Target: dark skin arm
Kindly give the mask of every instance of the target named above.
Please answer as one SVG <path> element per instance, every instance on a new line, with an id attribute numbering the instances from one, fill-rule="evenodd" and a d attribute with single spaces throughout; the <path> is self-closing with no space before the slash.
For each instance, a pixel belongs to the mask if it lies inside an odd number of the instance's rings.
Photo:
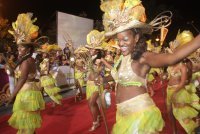
<path id="1" fill-rule="evenodd" d="M 168 65 L 172 65 L 176 63 L 189 55 L 197 50 L 200 46 L 200 35 L 199 35 L 197 36 L 196 36 L 193 40 L 189 42 L 179 49 L 174 52 L 173 54 L 169 54 L 163 53 L 158 54 L 150 52 L 145 52 L 143 55 L 142 62 L 152 67 L 163 67 Z"/>
<path id="2" fill-rule="evenodd" d="M 101 61 L 107 68 L 112 69 L 112 66 L 103 58 L 101 58 Z"/>
<path id="3" fill-rule="evenodd" d="M 95 80 L 95 84 L 98 85 L 106 83 L 110 81 L 113 81 L 113 79 L 111 75 L 104 77 L 98 76 L 97 80 L 96 78 Z"/>
<path id="4" fill-rule="evenodd" d="M 25 62 L 24 60 L 20 66 L 21 74 L 21 76 L 17 82 L 17 84 L 16 85 L 13 93 L 9 99 L 8 103 L 7 104 L 7 105 L 12 102 L 15 97 L 26 81 L 28 77 L 30 65 L 28 61 L 29 60 L 25 60 Z"/>

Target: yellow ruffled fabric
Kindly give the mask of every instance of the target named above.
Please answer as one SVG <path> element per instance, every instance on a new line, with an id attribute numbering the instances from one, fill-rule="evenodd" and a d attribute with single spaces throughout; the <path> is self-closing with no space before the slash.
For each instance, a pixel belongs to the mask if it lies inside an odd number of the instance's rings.
<path id="1" fill-rule="evenodd" d="M 25 90 L 27 91 L 19 92 L 17 95 L 13 108 L 13 112 L 15 112 L 19 110 L 29 111 L 33 111 L 42 110 L 45 108 L 45 103 L 43 97 L 41 93 L 41 91 L 31 90 Z"/>
<path id="2" fill-rule="evenodd" d="M 188 134 L 192 134 L 197 126 L 198 126 L 196 122 L 192 119 L 195 117 L 197 117 L 199 112 L 193 107 L 199 107 L 197 103 L 195 105 L 193 102 L 199 99 L 197 97 L 193 91 L 196 90 L 193 84 L 188 84 L 190 85 L 186 85 L 185 88 L 182 89 L 177 92 L 175 101 L 173 103 L 172 101 L 173 113 L 175 117 L 179 122 L 184 129 Z M 167 90 L 168 106 L 170 103 L 168 102 L 171 102 L 171 98 L 175 90 L 175 87 L 171 87 L 169 86 Z"/>
<path id="3" fill-rule="evenodd" d="M 17 129 L 31 129 L 40 128 L 41 126 L 41 124 L 42 120 L 39 112 L 29 112 L 21 110 L 22 111 L 17 111 L 13 113 L 11 117 L 8 121 L 9 125 Z"/>
<path id="4" fill-rule="evenodd" d="M 197 117 L 197 116 L 199 112 L 197 111 L 193 108 L 189 106 L 185 106 L 180 108 L 177 108 L 173 106 L 173 113 L 175 117 L 179 122 L 184 129 L 188 134 L 190 134 L 194 133 L 195 128 L 199 127 L 198 126 L 197 122 L 196 122 L 191 118 Z"/>
<path id="5" fill-rule="evenodd" d="M 99 89 L 100 87 L 100 91 L 103 92 L 103 85 L 98 86 L 96 85 L 95 85 L 94 81 L 87 81 L 86 90 L 86 99 L 89 99 L 91 97 L 93 93 L 97 91 L 98 93 Z"/>
<path id="6" fill-rule="evenodd" d="M 44 87 L 50 86 L 55 84 L 56 82 L 56 80 L 50 75 L 45 75 L 47 76 L 43 76 L 40 78 L 41 86 Z"/>
<path id="7" fill-rule="evenodd" d="M 75 79 L 77 79 L 81 87 L 85 86 L 85 80 L 84 82 L 85 73 L 78 71 L 76 71 L 75 74 Z"/>
<path id="8" fill-rule="evenodd" d="M 199 97 L 196 93 L 196 88 L 194 84 L 195 83 L 191 83 L 187 85 L 186 84 L 185 88 L 188 93 L 189 93 L 190 97 L 190 105 L 196 109 L 196 110 L 200 110 L 200 106 L 199 102 L 200 98 Z"/>
<path id="9" fill-rule="evenodd" d="M 42 95 L 41 91 L 37 89 L 34 88 L 38 87 L 35 85 L 37 84 L 32 82 L 30 83 L 25 83 L 21 90 L 18 93 L 15 100 L 13 107 L 13 113 L 9 120 L 8 121 L 9 125 L 17 129 L 33 129 L 38 128 L 41 126 L 41 122 L 42 120 L 39 111 L 44 109 L 45 107 L 45 102 Z M 25 87 L 31 87 L 27 85 L 33 85 L 31 89 Z"/>
<path id="10" fill-rule="evenodd" d="M 147 100 L 143 105 L 144 105 L 141 109 L 141 104 L 140 104 L 143 101 L 140 99 L 142 101 L 135 100 L 131 101 L 127 103 L 127 101 L 126 104 L 125 109 L 121 109 L 121 112 L 119 107 L 117 107 L 116 120 L 116 122 L 114 126 L 113 127 L 112 134 L 140 134 L 155 133 L 161 131 L 163 131 L 162 130 L 164 126 L 164 121 L 163 121 L 161 113 L 158 108 L 154 105 L 148 102 L 151 100 L 148 97 Z M 130 105 L 128 103 L 132 103 L 131 105 L 134 105 L 134 107 L 128 106 Z M 136 110 L 139 108 L 141 110 Z M 124 113 L 124 114 L 121 113 L 125 112 Z M 146 94 L 142 95 L 143 96 Z M 139 97 L 138 95 L 137 98 Z"/>
<path id="11" fill-rule="evenodd" d="M 194 80 L 198 78 L 199 76 L 200 78 L 200 71 L 198 72 L 196 72 L 192 74 L 192 80 Z"/>
<path id="12" fill-rule="evenodd" d="M 62 90 L 60 88 L 55 85 L 56 80 L 50 75 L 46 75 L 48 76 L 42 76 L 40 79 L 41 85 L 44 89 L 44 90 L 49 96 L 52 100 L 58 104 L 62 104 L 61 103 L 62 96 L 58 93 Z"/>
<path id="13" fill-rule="evenodd" d="M 175 91 L 175 86 L 168 86 L 167 89 L 167 94 L 166 103 L 168 107 L 171 105 L 172 101 L 171 99 L 173 94 Z"/>

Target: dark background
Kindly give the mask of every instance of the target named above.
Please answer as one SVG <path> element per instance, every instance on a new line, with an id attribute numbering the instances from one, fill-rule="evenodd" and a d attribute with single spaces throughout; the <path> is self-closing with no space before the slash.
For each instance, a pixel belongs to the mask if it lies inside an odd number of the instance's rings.
<path id="1" fill-rule="evenodd" d="M 100 0 L 43 0 L 0 0 L 0 15 L 12 22 L 16 20 L 18 14 L 26 12 L 33 12 L 35 17 L 39 18 L 35 24 L 39 25 L 41 31 L 40 31 L 42 35 L 48 34 L 50 32 L 56 32 L 51 30 L 55 25 L 56 11 L 59 11 L 75 15 L 83 16 L 89 18 L 93 19 L 97 22 L 101 22 L 102 17 L 102 13 L 99 7 L 100 3 Z M 178 31 L 178 29 L 183 30 L 188 30 L 192 31 L 194 35 L 197 35 L 200 28 L 200 22 L 199 5 L 197 0 L 143 0 L 142 2 L 146 10 L 148 21 L 152 20 L 157 14 L 165 10 L 171 10 L 173 13 L 172 23 L 169 28 L 169 32 L 167 36 L 167 40 L 171 40 L 175 38 Z"/>

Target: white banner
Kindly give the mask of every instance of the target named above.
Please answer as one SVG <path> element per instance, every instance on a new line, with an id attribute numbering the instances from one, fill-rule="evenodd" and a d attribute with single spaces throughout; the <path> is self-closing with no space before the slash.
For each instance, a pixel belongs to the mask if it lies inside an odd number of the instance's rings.
<path id="1" fill-rule="evenodd" d="M 74 69 L 69 66 L 59 66 L 57 70 L 55 71 L 51 70 L 51 73 L 56 80 L 57 82 L 57 86 L 66 86 L 64 87 L 73 86 L 74 84 Z"/>
<path id="2" fill-rule="evenodd" d="M 63 49 L 65 46 L 65 42 L 66 44 L 65 37 L 68 41 L 70 36 L 73 43 L 75 49 L 76 48 L 82 45 L 86 45 L 86 37 L 89 32 L 93 29 L 93 20 L 91 19 L 80 17 L 76 16 L 61 12 L 57 12 L 57 42 L 59 46 Z"/>

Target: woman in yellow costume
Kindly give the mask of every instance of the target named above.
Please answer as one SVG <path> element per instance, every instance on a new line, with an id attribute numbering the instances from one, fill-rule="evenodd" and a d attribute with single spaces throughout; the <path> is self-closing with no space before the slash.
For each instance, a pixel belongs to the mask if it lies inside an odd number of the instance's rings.
<path id="1" fill-rule="evenodd" d="M 168 67 L 168 74 L 169 80 L 167 90 L 167 105 L 168 113 L 170 114 L 172 123 L 173 131 L 173 133 L 177 133 L 176 131 L 175 120 L 173 119 L 173 115 L 178 120 L 181 125 L 185 130 L 188 134 L 194 133 L 194 129 L 199 125 L 192 119 L 194 118 L 198 115 L 198 111 L 193 108 L 190 104 L 191 104 L 192 96 L 188 91 L 187 89 L 195 88 L 190 82 L 192 74 L 192 63 L 190 60 L 190 67 L 189 64 L 189 60 L 185 59 L 183 61 L 178 63 L 175 65 Z M 178 34 L 174 42 L 170 44 L 170 48 L 172 52 L 190 41 L 194 38 L 192 33 L 189 31 L 182 31 L 184 32 Z M 172 112 L 173 110 L 173 114 L 172 116 Z"/>
<path id="2" fill-rule="evenodd" d="M 84 56 L 84 53 L 88 52 L 88 49 L 84 48 L 77 48 L 74 53 L 75 53 L 75 58 L 76 56 L 75 63 L 75 78 L 78 90 L 77 91 L 76 95 L 78 95 L 77 97 L 80 99 L 84 98 L 83 97 L 83 86 L 85 86 L 85 79 L 84 81 L 86 69 L 85 68 L 85 61 L 83 57 L 81 57 L 82 53 Z"/>
<path id="3" fill-rule="evenodd" d="M 161 113 L 147 92 L 146 86 L 147 76 L 151 67 L 163 67 L 168 65 L 172 65 L 184 58 L 194 51 L 200 47 L 200 35 L 196 37 L 193 41 L 186 45 L 181 49 L 172 54 L 159 53 L 159 54 L 151 52 L 146 51 L 146 40 L 143 34 L 147 33 L 151 33 L 156 26 L 154 24 L 158 24 L 157 26 L 163 25 L 162 20 L 159 24 L 159 16 L 149 24 L 145 23 L 146 18 L 145 13 L 145 9 L 142 5 L 141 1 L 137 0 L 127 0 L 125 1 L 102 1 L 101 8 L 104 12 L 103 21 L 105 31 L 105 35 L 110 37 L 116 35 L 122 54 L 120 58 L 114 67 L 110 66 L 112 76 L 117 84 L 116 89 L 116 101 L 117 105 L 116 122 L 114 125 L 112 132 L 114 134 L 153 134 L 158 133 L 162 130 L 164 126 L 164 122 L 162 118 Z M 170 24 L 170 17 L 168 18 L 165 14 L 164 16 L 165 20 L 166 26 Z M 113 78 L 104 78 L 103 80 L 107 81 Z"/>
<path id="4" fill-rule="evenodd" d="M 97 102 L 98 97 L 99 99 L 99 90 L 103 91 L 103 85 L 96 85 L 95 82 L 96 79 L 99 79 L 100 76 L 102 71 L 102 66 L 98 63 L 101 56 L 100 49 L 103 49 L 100 47 L 104 39 L 104 33 L 96 30 L 92 30 L 87 36 L 87 43 L 86 47 L 89 48 L 90 54 L 87 64 L 87 74 L 86 93 L 86 97 L 88 101 L 89 108 L 92 114 L 93 122 L 92 126 L 89 130 L 89 131 L 93 131 L 97 129 L 96 128 L 100 126 L 100 119 L 99 121 L 100 115 L 100 111 Z"/>
<path id="5" fill-rule="evenodd" d="M 54 46 L 47 45 L 45 48 L 43 45 L 43 50 L 47 50 L 45 51 L 43 51 L 43 60 L 40 64 L 40 81 L 41 85 L 44 89 L 44 90 L 53 101 L 53 107 L 55 106 L 55 102 L 57 104 L 61 104 L 61 101 L 62 97 L 59 93 L 61 89 L 60 88 L 56 86 L 56 81 L 49 72 L 50 70 L 50 62 L 48 57 L 48 53 L 46 53 L 50 51 L 50 48 L 47 47 L 52 47 Z"/>
<path id="6" fill-rule="evenodd" d="M 192 86 L 197 87 L 195 88 L 187 88 L 187 87 L 191 87 L 190 86 L 186 86 L 186 90 L 187 89 L 190 94 L 192 95 L 191 100 L 191 104 L 196 110 L 200 111 L 200 106 L 199 102 L 200 100 L 199 95 L 200 79 L 200 59 L 199 57 L 200 53 L 200 49 L 197 50 L 197 51 L 188 57 L 192 62 L 192 72 L 193 72 L 192 77 L 192 81 L 189 83 L 193 85 Z M 200 123 L 199 119 L 197 119 L 197 122 Z"/>
<path id="7" fill-rule="evenodd" d="M 18 15 L 17 22 L 13 23 L 13 27 L 14 31 L 9 31 L 15 38 L 16 42 L 18 46 L 18 53 L 20 58 L 18 62 L 17 63 L 17 68 L 15 71 L 15 76 L 18 80 L 13 93 L 10 98 L 8 104 L 16 97 L 13 107 L 13 113 L 9 120 L 8 121 L 9 125 L 10 125 L 15 128 L 18 129 L 18 134 L 31 134 L 35 133 L 35 129 L 41 127 L 41 123 L 42 119 L 41 118 L 40 111 L 44 109 L 45 105 L 40 88 L 39 89 L 38 85 L 35 80 L 36 74 L 36 67 L 35 60 L 31 57 L 33 52 L 36 45 L 35 43 L 31 43 L 30 41 L 36 37 L 31 36 L 37 32 L 39 28 L 31 23 L 35 21 L 31 20 L 32 14 L 30 13 L 23 14 L 25 13 Z"/>

